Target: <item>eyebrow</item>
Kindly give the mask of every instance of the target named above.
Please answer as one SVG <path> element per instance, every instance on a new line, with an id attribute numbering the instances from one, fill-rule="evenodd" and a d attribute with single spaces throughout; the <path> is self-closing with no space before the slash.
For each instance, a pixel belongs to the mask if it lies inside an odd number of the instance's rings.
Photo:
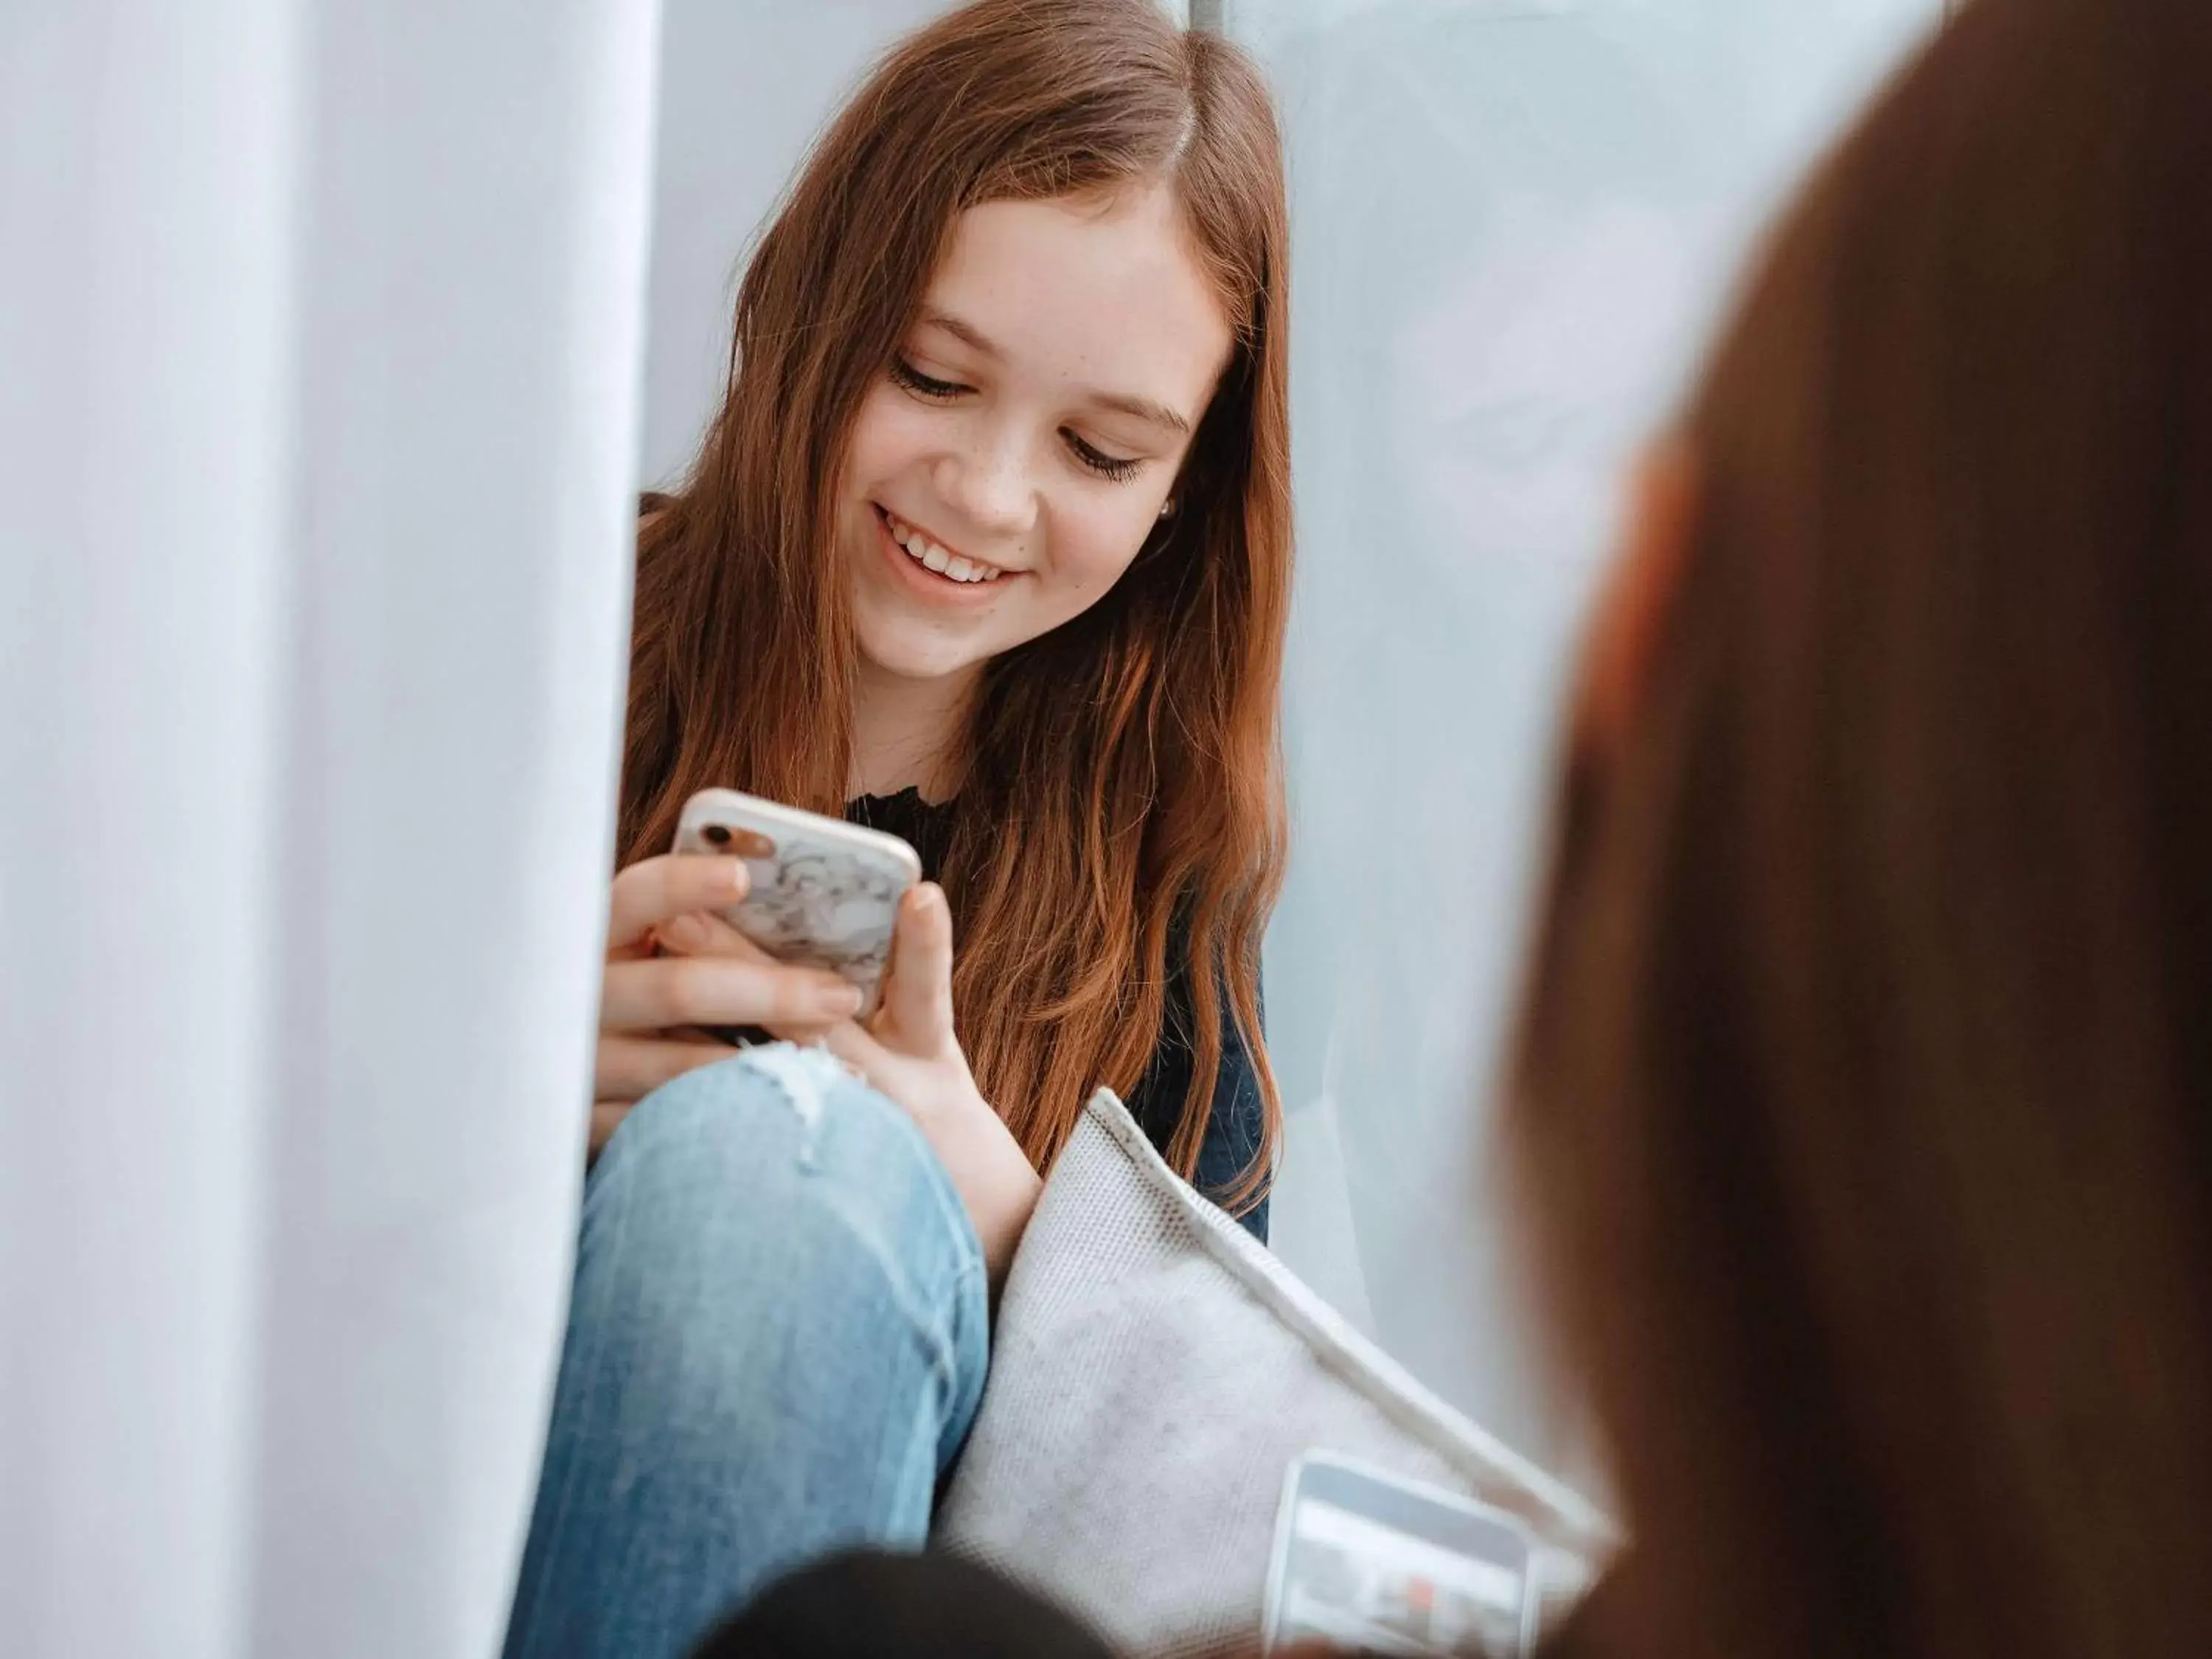
<path id="1" fill-rule="evenodd" d="M 1189 422 L 1174 409 L 1158 402 L 1130 394 L 1094 392 L 1086 394 L 1090 402 L 1097 407 L 1127 415 L 1156 424 L 1182 436 L 1190 434 Z M 918 319 L 921 324 L 943 331 L 984 356 L 995 360 L 1004 360 L 1003 349 L 966 320 L 932 307 L 924 307 Z"/>

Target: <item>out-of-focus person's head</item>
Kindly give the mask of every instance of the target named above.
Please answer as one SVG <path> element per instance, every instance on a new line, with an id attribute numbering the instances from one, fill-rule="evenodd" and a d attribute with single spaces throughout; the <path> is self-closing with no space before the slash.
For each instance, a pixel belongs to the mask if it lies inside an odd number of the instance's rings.
<path id="1" fill-rule="evenodd" d="M 834 1556 L 787 1575 L 714 1632 L 695 1651 L 691 1659 L 1112 1659 L 1104 1642 L 1064 1612 L 999 1576 L 957 1557 L 863 1552 Z"/>
<path id="2" fill-rule="evenodd" d="M 1644 471 L 1635 531 L 1592 633 L 1547 902 L 1524 1008 L 1511 1122 L 1563 1361 L 1589 1394 L 1632 1548 L 1583 1633 L 1607 1651 L 1955 1658 L 2212 1654 L 2212 9 L 2198 0 L 1975 0 L 1878 102 L 1779 227 L 1674 441 Z"/>

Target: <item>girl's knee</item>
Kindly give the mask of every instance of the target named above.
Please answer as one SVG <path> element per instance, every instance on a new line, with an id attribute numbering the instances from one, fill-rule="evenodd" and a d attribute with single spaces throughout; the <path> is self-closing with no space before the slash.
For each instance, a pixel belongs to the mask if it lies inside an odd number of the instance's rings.
<path id="1" fill-rule="evenodd" d="M 927 1282 L 981 1270 L 981 1251 L 960 1201 L 935 1154 L 905 1112 L 848 1073 L 827 1051 L 776 1043 L 750 1049 L 671 1081 L 639 1103 L 611 1138 L 586 1188 L 584 1219 L 586 1255 L 601 1236 L 619 1232 L 628 1254 L 725 1261 L 738 1271 L 757 1271 L 766 1259 L 810 1255 L 811 1273 L 835 1272 L 834 1262 L 854 1256 L 861 1273 L 872 1258 Z"/>

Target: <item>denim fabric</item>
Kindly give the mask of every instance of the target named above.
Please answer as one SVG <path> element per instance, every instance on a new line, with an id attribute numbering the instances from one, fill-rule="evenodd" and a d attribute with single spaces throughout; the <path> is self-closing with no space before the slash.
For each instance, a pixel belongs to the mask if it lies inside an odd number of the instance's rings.
<path id="1" fill-rule="evenodd" d="M 612 1137 L 586 1182 L 574 1292 L 544 1468 L 505 1650 L 507 1659 L 672 1659 L 750 1594 L 793 1566 L 848 1546 L 919 1548 L 927 1538 L 933 1493 L 973 1421 L 988 1364 L 988 1310 L 981 1253 L 962 1204 L 933 1153 L 906 1115 L 819 1053 L 776 1044 L 688 1074 L 641 1102 Z"/>

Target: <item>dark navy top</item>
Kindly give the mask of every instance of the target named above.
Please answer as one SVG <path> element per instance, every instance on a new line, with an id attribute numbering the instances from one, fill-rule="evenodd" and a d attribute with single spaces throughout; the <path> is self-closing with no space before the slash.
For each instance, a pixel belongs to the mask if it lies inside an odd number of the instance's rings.
<path id="1" fill-rule="evenodd" d="M 1231 1022 L 1224 1021 L 1222 1056 L 1214 1079 L 1210 1115 L 1193 1182 L 1209 1198 L 1224 1194 L 1255 1160 L 1260 1146 L 1264 1110 L 1252 1060 Z M 1179 1121 L 1196 1060 L 1192 1038 L 1194 1019 L 1188 952 L 1178 933 L 1170 936 L 1169 979 L 1160 1041 L 1142 1079 L 1124 1103 L 1155 1146 L 1164 1152 Z M 928 803 L 912 787 L 892 796 L 866 796 L 848 803 L 845 816 L 852 822 L 897 836 L 915 848 L 927 879 L 938 879 L 952 836 L 952 803 Z M 1265 1198 L 1237 1219 L 1263 1244 L 1268 1237 L 1267 1203 Z"/>

